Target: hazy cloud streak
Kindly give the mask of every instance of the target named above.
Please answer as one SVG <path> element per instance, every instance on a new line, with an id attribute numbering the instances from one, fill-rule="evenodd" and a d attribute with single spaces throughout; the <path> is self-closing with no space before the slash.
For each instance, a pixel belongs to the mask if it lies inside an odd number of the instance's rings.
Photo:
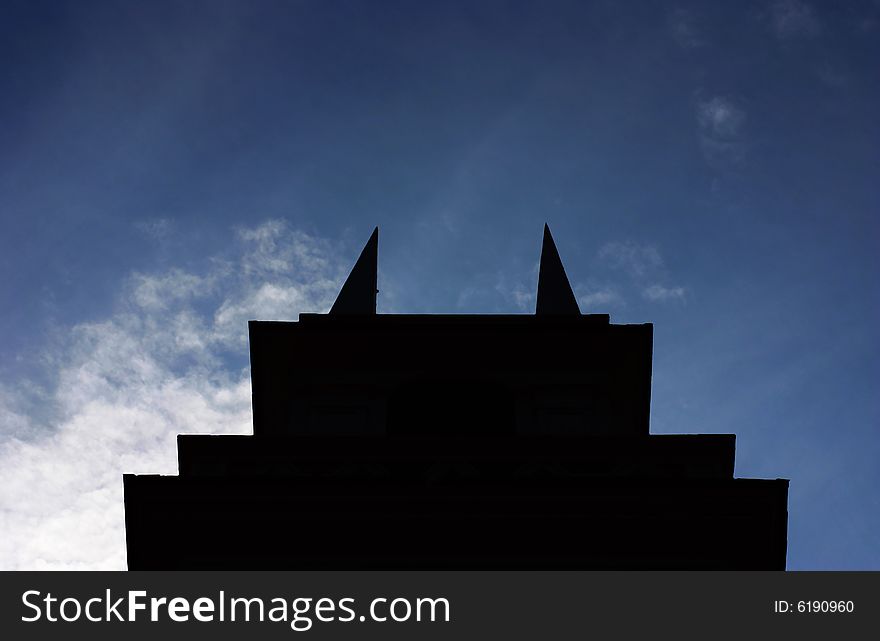
<path id="1" fill-rule="evenodd" d="M 732 100 L 722 96 L 716 96 L 706 99 L 700 100 L 697 105 L 696 113 L 701 147 L 707 162 L 718 170 L 739 163 L 745 159 L 746 146 L 743 136 L 747 115 L 744 109 Z"/>
<path id="2" fill-rule="evenodd" d="M 211 267 L 201 274 L 172 269 L 160 274 L 133 274 L 119 297 L 116 313 L 104 320 L 76 325 L 45 359 L 57 366 L 57 385 L 44 393 L 55 409 L 52 419 L 43 424 L 21 412 L 23 388 L 0 387 L 0 418 L 4 425 L 0 449 L 0 566 L 4 569 L 121 569 L 125 567 L 122 473 L 176 473 L 175 435 L 188 432 L 249 433 L 251 429 L 249 369 L 229 368 L 228 354 L 244 359 L 248 318 L 295 319 L 299 311 L 326 311 L 344 274 L 330 243 L 289 228 L 281 221 L 270 221 L 259 226 L 239 230 L 237 252 L 232 259 L 210 261 Z"/>
<path id="3" fill-rule="evenodd" d="M 813 9 L 810 5 L 799 0 L 778 0 L 771 5 L 770 10 L 771 23 L 775 33 L 781 39 L 788 39 L 796 37 L 810 37 L 818 35 L 821 31 L 821 25 Z"/>

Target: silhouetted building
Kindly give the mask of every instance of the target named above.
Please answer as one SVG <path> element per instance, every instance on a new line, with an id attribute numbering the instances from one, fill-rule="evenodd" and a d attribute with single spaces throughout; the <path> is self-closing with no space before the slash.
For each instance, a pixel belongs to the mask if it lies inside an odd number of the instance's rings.
<path id="1" fill-rule="evenodd" d="M 124 475 L 129 569 L 229 568 L 252 569 L 491 569 L 785 569 L 788 480 L 734 479 L 735 435 L 649 435 L 653 325 L 613 325 L 606 314 L 581 314 L 549 231 L 545 226 L 535 315 L 376 315 L 378 229 L 374 231 L 328 315 L 301 314 L 298 322 L 249 322 L 254 424 L 253 436 L 179 435 L 179 476 Z"/>

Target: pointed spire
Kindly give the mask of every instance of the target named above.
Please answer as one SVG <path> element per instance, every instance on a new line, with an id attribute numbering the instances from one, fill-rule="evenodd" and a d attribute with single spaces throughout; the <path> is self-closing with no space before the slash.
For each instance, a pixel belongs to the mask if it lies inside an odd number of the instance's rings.
<path id="1" fill-rule="evenodd" d="M 580 315 L 580 310 L 549 228 L 545 223 L 539 271 L 536 311 L 537 315 Z"/>
<path id="2" fill-rule="evenodd" d="M 363 249 L 358 259 L 341 289 L 329 313 L 340 315 L 376 315 L 377 284 L 378 234 L 378 227 L 376 227 Z"/>

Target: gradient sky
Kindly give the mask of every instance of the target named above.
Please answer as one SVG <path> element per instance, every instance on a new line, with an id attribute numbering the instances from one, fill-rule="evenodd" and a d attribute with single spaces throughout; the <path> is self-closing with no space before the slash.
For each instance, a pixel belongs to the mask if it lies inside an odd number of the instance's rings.
<path id="1" fill-rule="evenodd" d="M 880 569 L 880 303 L 879 294 L 880 2 L 757 1 L 751 2 L 273 2 L 267 1 L 83 2 L 5 0 L 0 9 L 0 211 L 0 568 L 124 568 L 121 472 L 175 472 L 174 435 L 180 431 L 248 432 L 250 417 L 245 321 L 250 317 L 293 319 L 301 311 L 325 311 L 373 226 L 380 225 L 380 312 L 532 312 L 542 227 L 548 221 L 584 312 L 608 312 L 614 322 L 655 322 L 653 433 L 737 433 L 737 476 L 790 478 L 789 567 L 795 569 Z"/>

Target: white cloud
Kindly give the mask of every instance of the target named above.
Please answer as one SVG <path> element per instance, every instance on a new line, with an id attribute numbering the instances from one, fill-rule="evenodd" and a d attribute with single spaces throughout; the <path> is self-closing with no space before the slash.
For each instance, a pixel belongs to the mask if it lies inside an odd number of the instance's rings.
<path id="1" fill-rule="evenodd" d="M 685 289 L 679 286 L 673 287 L 668 287 L 658 284 L 654 284 L 645 288 L 642 292 L 643 297 L 648 300 L 655 301 L 682 300 L 685 298 Z"/>
<path id="2" fill-rule="evenodd" d="M 606 243 L 599 249 L 598 258 L 600 262 L 611 268 L 625 272 L 645 300 L 657 302 L 675 299 L 684 299 L 686 291 L 684 287 L 663 285 L 662 282 L 668 280 L 668 276 L 664 261 L 657 247 L 650 244 L 642 244 L 631 241 Z M 586 293 L 579 298 L 583 307 L 598 304 L 623 306 L 625 303 L 624 297 L 619 293 L 619 288 L 609 285 Z"/>
<path id="3" fill-rule="evenodd" d="M 536 292 L 520 284 L 511 291 L 511 295 L 517 308 L 523 311 L 534 311 L 536 303 Z"/>
<path id="4" fill-rule="evenodd" d="M 508 304 L 512 304 L 517 310 L 526 313 L 534 313 L 536 304 L 537 291 L 536 289 L 539 271 L 539 261 L 536 260 L 530 267 L 527 278 L 516 278 L 511 280 L 509 274 L 503 269 L 496 274 L 495 290 Z M 462 307 L 461 302 L 460 298 L 458 307 Z"/>
<path id="5" fill-rule="evenodd" d="M 696 19 L 693 13 L 686 9 L 680 7 L 671 10 L 667 17 L 667 24 L 671 35 L 674 41 L 683 49 L 692 49 L 704 46 L 706 43 L 697 25 Z"/>
<path id="6" fill-rule="evenodd" d="M 326 286 L 327 271 L 330 266 L 331 245 L 328 241 L 314 237 L 302 231 L 289 229 L 285 222 L 280 220 L 273 220 L 254 228 L 242 228 L 238 230 L 238 237 L 249 246 L 249 252 L 245 254 L 241 262 L 245 274 L 258 277 L 275 276 L 288 276 L 295 267 L 301 279 L 315 277 L 323 281 L 321 285 Z"/>
<path id="7" fill-rule="evenodd" d="M 214 321 L 211 336 L 213 340 L 233 348 L 246 346 L 246 337 L 241 329 L 251 319 L 258 317 L 263 320 L 279 320 L 290 319 L 290 310 L 299 309 L 306 311 L 318 311 L 316 304 L 309 301 L 310 292 L 304 287 L 266 282 L 245 293 L 239 298 L 225 300 L 214 313 Z"/>
<path id="8" fill-rule="evenodd" d="M 788 39 L 796 37 L 811 37 L 819 34 L 821 30 L 821 25 L 811 6 L 799 0 L 778 0 L 770 5 L 770 17 L 773 29 L 777 36 L 782 39 Z"/>
<path id="9" fill-rule="evenodd" d="M 745 112 L 730 100 L 719 96 L 715 96 L 698 104 L 697 112 L 698 122 L 702 130 L 707 134 L 720 139 L 732 139 L 739 136 L 746 118 Z"/>
<path id="10" fill-rule="evenodd" d="M 709 164 L 717 168 L 722 168 L 739 162 L 744 159 L 746 148 L 743 136 L 747 116 L 745 110 L 730 99 L 720 96 L 715 96 L 708 99 L 698 101 L 696 113 L 701 146 L 704 156 Z"/>
<path id="11" fill-rule="evenodd" d="M 619 307 L 625 304 L 623 298 L 617 290 L 609 287 L 581 292 L 581 287 L 577 287 L 577 299 L 582 312 L 585 313 L 602 313 L 610 307 Z"/>
<path id="12" fill-rule="evenodd" d="M 641 278 L 662 268 L 663 262 L 661 255 L 655 246 L 635 243 L 631 241 L 624 242 L 609 242 L 601 247 L 598 254 L 599 259 L 605 262 L 613 268 L 624 270 L 635 278 Z"/>
<path id="13" fill-rule="evenodd" d="M 15 393 L 4 385 L 0 385 L 0 441 L 10 438 L 16 435 L 24 435 L 29 433 L 32 428 L 31 422 L 28 418 L 23 407 L 23 400 L 20 395 Z"/>
<path id="14" fill-rule="evenodd" d="M 165 240 L 174 232 L 174 223 L 170 219 L 162 218 L 154 218 L 141 221 L 135 224 L 135 228 L 149 237 L 156 240 Z"/>
<path id="15" fill-rule="evenodd" d="M 132 276 L 132 295 L 135 303 L 144 309 L 163 309 L 176 302 L 206 295 L 210 293 L 214 286 L 217 274 L 207 278 L 184 272 L 178 269 L 173 269 L 164 274 L 150 275 L 137 273 Z"/>
<path id="16" fill-rule="evenodd" d="M 232 350 L 244 357 L 248 318 L 295 318 L 299 311 L 322 311 L 328 308 L 348 264 L 338 261 L 328 242 L 288 228 L 283 222 L 271 221 L 255 228 L 239 230 L 239 254 L 233 261 L 213 261 L 204 274 L 173 269 L 163 274 L 135 274 L 129 278 L 118 302 L 118 312 L 103 321 L 76 325 L 46 358 L 57 367 L 57 384 L 46 395 L 54 417 L 43 422 L 22 411 L 24 388 L 0 387 L 0 556 L 1 569 L 121 569 L 125 567 L 122 488 L 122 473 L 176 473 L 175 435 L 188 432 L 251 433 L 250 383 L 248 370 L 230 371 L 222 356 Z"/>

